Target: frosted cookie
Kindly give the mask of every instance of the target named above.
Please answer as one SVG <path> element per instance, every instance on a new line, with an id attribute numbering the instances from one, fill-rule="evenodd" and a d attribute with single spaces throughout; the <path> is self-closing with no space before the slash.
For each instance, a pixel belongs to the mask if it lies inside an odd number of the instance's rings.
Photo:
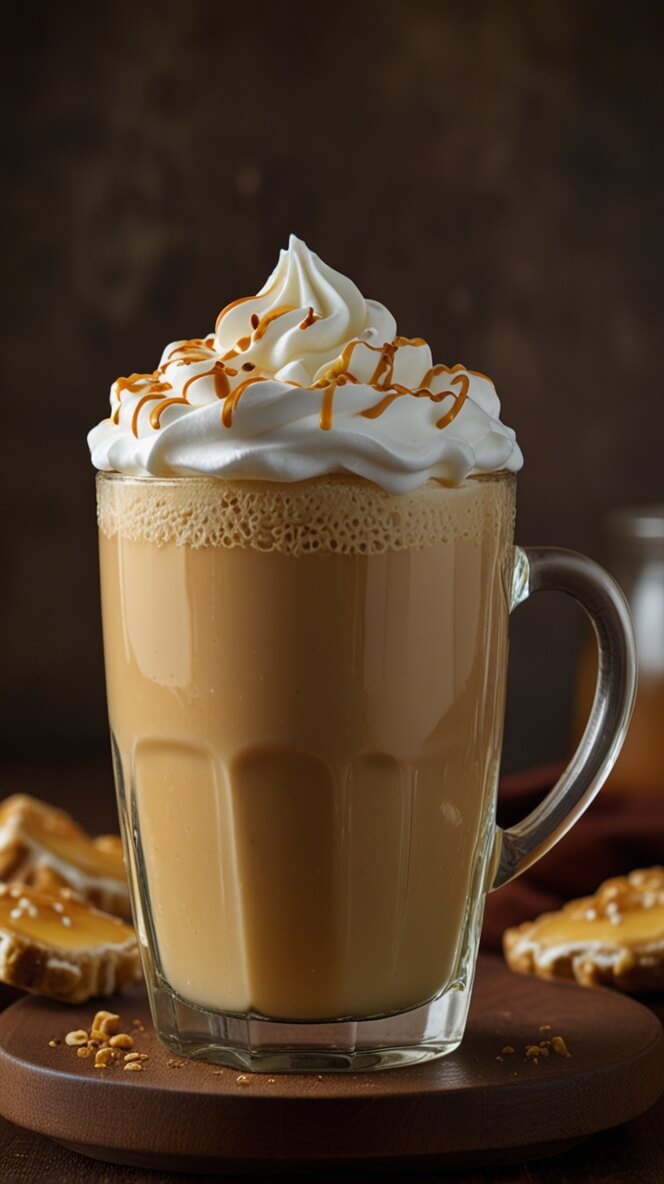
<path id="1" fill-rule="evenodd" d="M 23 884 L 0 884 L 0 981 L 27 991 L 72 1004 L 84 1002 L 92 996 L 113 994 L 127 984 L 139 981 L 141 976 L 138 946 L 133 928 L 117 918 L 96 909 L 64 888 L 54 895 L 40 892 Z"/>
<path id="2" fill-rule="evenodd" d="M 604 881 L 594 896 L 571 901 L 559 911 L 546 914 L 531 922 L 506 930 L 503 939 L 505 957 L 512 970 L 549 979 L 575 980 L 583 986 L 605 985 L 636 992 L 664 988 L 664 867 L 654 867 Z"/>
<path id="3" fill-rule="evenodd" d="M 94 841 L 63 811 L 27 795 L 15 794 L 0 803 L 0 880 L 16 880 L 44 891 L 54 891 L 64 886 L 69 887 L 97 907 L 127 919 L 131 917 L 130 905 L 120 839 L 115 836 L 106 836 Z"/>

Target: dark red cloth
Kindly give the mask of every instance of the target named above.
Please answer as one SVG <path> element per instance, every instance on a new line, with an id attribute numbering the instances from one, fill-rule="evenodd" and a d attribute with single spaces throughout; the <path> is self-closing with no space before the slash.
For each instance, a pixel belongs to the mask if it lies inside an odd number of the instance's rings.
<path id="1" fill-rule="evenodd" d="M 664 783 L 661 794 L 638 794 L 611 785 L 600 792 L 583 816 L 561 841 L 527 872 L 509 884 L 490 894 L 487 900 L 482 938 L 483 948 L 499 949 L 504 929 L 561 906 L 566 901 L 574 897 L 592 894 L 603 879 L 639 868 L 664 863 Z M 498 823 L 506 828 L 520 821 L 542 800 L 564 767 L 562 763 L 538 768 L 502 778 L 499 792 Z"/>

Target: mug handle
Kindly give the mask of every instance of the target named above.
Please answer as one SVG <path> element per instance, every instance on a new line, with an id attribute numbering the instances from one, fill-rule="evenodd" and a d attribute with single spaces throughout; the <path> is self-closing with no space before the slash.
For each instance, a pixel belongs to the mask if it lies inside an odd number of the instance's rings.
<path id="1" fill-rule="evenodd" d="M 637 677 L 635 637 L 629 608 L 622 592 L 614 580 L 595 562 L 577 553 L 557 548 L 516 548 L 513 573 L 511 610 L 536 591 L 552 590 L 565 592 L 582 605 L 592 624 L 598 646 L 598 673 L 594 698 L 588 722 L 575 754 L 557 782 L 544 799 L 524 820 L 507 830 L 497 829 L 494 861 L 498 860 L 491 891 L 510 882 L 551 849 L 574 824 L 600 790 L 615 762 L 622 746 L 634 705 Z"/>

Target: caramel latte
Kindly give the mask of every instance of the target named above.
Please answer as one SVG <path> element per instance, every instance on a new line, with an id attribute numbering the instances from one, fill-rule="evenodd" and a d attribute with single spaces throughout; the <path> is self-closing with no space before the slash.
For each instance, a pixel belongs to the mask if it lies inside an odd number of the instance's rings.
<path id="1" fill-rule="evenodd" d="M 431 482 L 398 500 L 364 481 L 334 477 L 290 486 L 201 478 L 154 481 L 100 478 L 98 486 L 105 654 L 110 720 L 123 785 L 144 889 L 138 910 L 153 935 L 158 974 L 180 997 L 208 1009 L 300 1020 L 374 1016 L 414 1007 L 442 992 L 454 979 L 467 935 L 469 908 L 481 893 L 493 831 L 507 657 L 507 604 L 512 562 L 513 478 L 470 480 L 456 489 Z"/>

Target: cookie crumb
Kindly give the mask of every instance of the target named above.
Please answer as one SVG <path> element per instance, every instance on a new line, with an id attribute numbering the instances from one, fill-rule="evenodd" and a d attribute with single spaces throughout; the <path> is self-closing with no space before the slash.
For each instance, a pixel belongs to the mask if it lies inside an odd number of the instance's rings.
<path id="1" fill-rule="evenodd" d="M 117 1032 L 119 1027 L 120 1019 L 120 1015 L 104 1010 L 96 1012 L 92 1025 L 92 1030 L 91 1035 L 98 1036 L 105 1038 Z"/>
<path id="2" fill-rule="evenodd" d="M 236 1079 L 236 1084 L 243 1086 L 247 1086 L 251 1084 L 250 1080 L 248 1076 L 244 1074 L 239 1074 Z"/>
<path id="3" fill-rule="evenodd" d="M 554 1052 L 559 1056 L 568 1058 L 572 1056 L 568 1049 L 566 1042 L 562 1036 L 558 1035 L 553 1037 L 551 1042 Z"/>
<path id="4" fill-rule="evenodd" d="M 88 1039 L 88 1033 L 82 1029 L 69 1031 L 65 1037 L 65 1044 L 69 1046 L 78 1046 L 87 1045 Z"/>
<path id="5" fill-rule="evenodd" d="M 123 1058 L 122 1053 L 134 1047 L 134 1037 L 125 1031 L 118 1031 L 121 1022 L 118 1014 L 107 1011 L 98 1011 L 94 1017 L 89 1034 L 83 1028 L 69 1031 L 64 1038 L 64 1043 L 75 1049 L 78 1057 L 83 1058 L 93 1057 L 94 1069 L 114 1067 L 123 1060 L 136 1068 L 143 1068 L 142 1062 L 148 1060 L 148 1054 L 139 1052 L 129 1053 Z M 57 1038 L 49 1042 L 50 1047 L 57 1047 L 63 1042 Z M 142 1023 L 140 1028 L 133 1027 L 135 1035 L 144 1030 Z"/>
<path id="6" fill-rule="evenodd" d="M 571 1057 L 563 1036 L 555 1036 L 551 1038 L 543 1038 L 537 1043 L 529 1043 L 524 1046 L 525 1059 L 536 1066 L 541 1060 L 547 1058 L 554 1052 L 560 1057 Z M 500 1054 L 495 1058 L 498 1062 L 502 1061 L 504 1056 L 514 1055 L 515 1050 L 513 1046 L 508 1044 L 503 1047 Z M 552 1024 L 541 1024 L 537 1030 L 541 1033 L 552 1031 Z"/>
<path id="7" fill-rule="evenodd" d="M 129 1049 L 133 1048 L 133 1039 L 128 1033 L 119 1033 L 110 1037 L 109 1044 L 112 1048 Z"/>

